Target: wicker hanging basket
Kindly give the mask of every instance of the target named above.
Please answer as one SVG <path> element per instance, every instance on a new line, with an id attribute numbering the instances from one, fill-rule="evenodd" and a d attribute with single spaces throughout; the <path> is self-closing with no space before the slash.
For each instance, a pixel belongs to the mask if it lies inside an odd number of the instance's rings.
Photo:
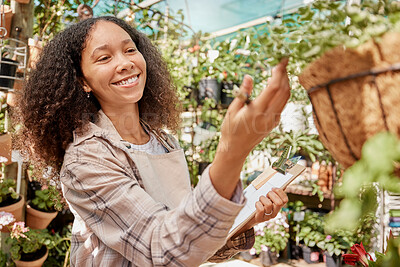
<path id="1" fill-rule="evenodd" d="M 315 124 L 320 134 L 320 139 L 336 160 L 346 168 L 350 166 L 361 157 L 361 149 L 366 140 L 380 131 L 390 131 L 400 137 L 400 33 L 387 33 L 377 41 L 371 40 L 355 49 L 347 49 L 339 47 L 327 52 L 307 67 L 299 77 L 300 83 L 306 88 L 312 104 Z"/>

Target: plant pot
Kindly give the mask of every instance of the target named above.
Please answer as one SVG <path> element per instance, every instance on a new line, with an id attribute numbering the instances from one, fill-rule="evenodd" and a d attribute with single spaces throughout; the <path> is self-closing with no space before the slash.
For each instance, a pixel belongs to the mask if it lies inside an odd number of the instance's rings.
<path id="1" fill-rule="evenodd" d="M 27 4 L 31 1 L 29 0 L 17 0 L 15 1 L 21 4 Z"/>
<path id="2" fill-rule="evenodd" d="M 29 204 L 26 207 L 26 225 L 32 229 L 45 229 L 50 223 L 57 215 L 58 211 L 52 212 L 48 212 L 40 211 L 36 209 L 32 208 Z"/>
<path id="3" fill-rule="evenodd" d="M 304 246 L 300 247 L 302 248 L 303 256 L 303 258 L 308 264 L 317 263 L 319 262 L 319 251 L 317 251 L 304 245 Z"/>
<path id="4" fill-rule="evenodd" d="M 201 101 L 205 99 L 206 98 L 210 98 L 214 99 L 218 104 L 220 100 L 220 98 L 221 88 L 220 90 L 221 85 L 216 78 L 204 78 L 199 81 L 199 100 Z"/>
<path id="5" fill-rule="evenodd" d="M 222 82 L 221 85 L 221 105 L 224 107 L 228 107 L 233 100 L 234 100 L 234 96 L 232 94 L 232 89 L 233 91 L 235 84 L 236 86 L 240 86 L 241 85 L 231 82 Z"/>
<path id="6" fill-rule="evenodd" d="M 335 255 L 330 256 L 328 252 L 324 251 L 324 262 L 325 262 L 327 267 L 340 267 L 342 266 L 341 261 L 341 257 L 334 254 Z"/>
<path id="7" fill-rule="evenodd" d="M 7 158 L 9 160 L 5 163 L 7 164 L 11 163 L 12 149 L 12 144 L 11 135 L 8 133 L 0 135 L 0 156 L 3 157 Z"/>
<path id="8" fill-rule="evenodd" d="M 245 261 L 250 261 L 255 258 L 255 256 L 249 253 L 251 252 L 248 251 L 242 251 L 241 250 L 240 255 L 243 259 Z"/>
<path id="9" fill-rule="evenodd" d="M 1 19 L 0 21 L 0 25 L 6 29 L 7 30 L 7 34 L 3 37 L 9 37 L 10 35 L 12 19 L 13 15 L 11 7 L 7 5 L 2 5 L 0 11 L 3 12 L 4 12 L 4 24 L 6 25 L 3 25 L 3 21 Z M 2 31 L 0 33 L 2 35 L 5 33 Z"/>
<path id="10" fill-rule="evenodd" d="M 24 200 L 24 196 L 22 195 L 20 195 L 19 199 L 15 202 L 9 205 L 0 207 L 0 211 L 8 212 L 9 213 L 13 214 L 14 217 L 16 221 L 23 221 L 23 209 L 25 201 Z M 7 227 L 3 227 L 1 231 L 2 232 L 9 232 Z"/>
<path id="11" fill-rule="evenodd" d="M 268 250 L 269 251 L 261 251 L 260 256 L 260 260 L 262 265 L 264 266 L 268 266 L 273 265 L 278 263 L 278 258 L 276 252 L 272 252 Z"/>
<path id="12" fill-rule="evenodd" d="M 8 58 L 1 58 L 0 72 L 0 76 L 5 76 L 1 78 L 0 79 L 0 87 L 8 88 L 9 89 L 13 89 L 15 78 L 16 71 L 19 64 L 19 62 Z"/>
<path id="13" fill-rule="evenodd" d="M 17 267 L 41 267 L 47 258 L 48 256 L 48 249 L 44 246 L 43 246 L 45 250 L 45 254 L 41 253 L 44 256 L 42 256 L 38 259 L 33 260 L 29 261 L 21 260 L 15 260 L 14 263 L 15 263 Z M 35 251 L 37 252 L 31 253 L 29 253 L 35 256 L 36 255 L 41 252 Z"/>
<path id="14" fill-rule="evenodd" d="M 366 140 L 381 131 L 390 131 L 400 137 L 400 104 L 400 93 L 399 89 L 400 79 L 399 67 L 400 57 L 400 33 L 387 33 L 381 37 L 379 43 L 371 40 L 355 49 L 338 47 L 327 52 L 314 62 L 307 66 L 299 77 L 300 83 L 306 88 L 312 104 L 315 124 L 320 135 L 320 139 L 336 160 L 345 168 L 350 166 L 361 157 L 361 148 Z"/>

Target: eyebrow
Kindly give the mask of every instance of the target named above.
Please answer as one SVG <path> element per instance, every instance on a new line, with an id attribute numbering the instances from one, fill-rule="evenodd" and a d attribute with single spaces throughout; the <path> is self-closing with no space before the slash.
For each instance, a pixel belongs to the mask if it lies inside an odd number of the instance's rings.
<path id="1" fill-rule="evenodd" d="M 91 58 L 93 59 L 95 54 L 97 51 L 106 50 L 109 48 L 109 45 L 107 44 L 103 45 L 102 45 L 94 49 L 90 57 Z M 124 45 L 131 42 L 135 44 L 135 48 L 136 46 L 136 45 L 132 39 L 129 38 L 124 40 L 120 43 Z"/>

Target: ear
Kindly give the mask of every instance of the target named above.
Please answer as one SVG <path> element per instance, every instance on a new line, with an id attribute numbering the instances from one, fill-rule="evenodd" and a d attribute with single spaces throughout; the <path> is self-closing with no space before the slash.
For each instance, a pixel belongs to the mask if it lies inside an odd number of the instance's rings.
<path id="1" fill-rule="evenodd" d="M 92 90 L 88 84 L 83 77 L 81 80 L 80 78 L 80 82 L 85 92 L 88 93 L 92 91 Z"/>

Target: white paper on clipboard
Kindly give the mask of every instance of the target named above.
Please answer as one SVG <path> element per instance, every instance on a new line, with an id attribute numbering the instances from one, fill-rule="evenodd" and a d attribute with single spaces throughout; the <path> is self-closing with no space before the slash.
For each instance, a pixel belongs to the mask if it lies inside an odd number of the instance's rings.
<path id="1" fill-rule="evenodd" d="M 234 222 L 230 230 L 228 236 L 228 240 L 251 219 L 254 217 L 256 211 L 255 204 L 259 199 L 261 195 L 265 195 L 274 188 L 285 188 L 290 183 L 304 171 L 306 167 L 296 164 L 291 168 L 287 171 L 286 175 L 276 171 L 270 167 L 269 167 L 254 180 L 243 192 L 244 196 L 246 199 L 246 204 L 239 213 Z"/>

